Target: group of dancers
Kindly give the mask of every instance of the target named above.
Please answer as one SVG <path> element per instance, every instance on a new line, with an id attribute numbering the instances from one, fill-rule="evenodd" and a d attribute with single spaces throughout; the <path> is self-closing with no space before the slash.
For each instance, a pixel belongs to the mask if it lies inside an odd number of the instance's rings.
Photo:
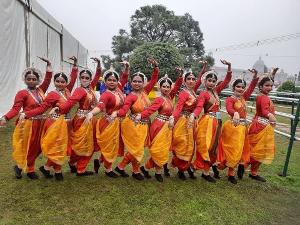
<path id="1" fill-rule="evenodd" d="M 182 180 L 187 180 L 186 170 L 190 179 L 195 179 L 195 170 L 202 170 L 202 178 L 209 182 L 214 182 L 220 178 L 219 171 L 228 168 L 228 181 L 236 185 L 235 171 L 241 180 L 246 167 L 250 166 L 250 177 L 255 180 L 265 182 L 265 178 L 257 174 L 262 163 L 271 164 L 275 154 L 274 129 L 276 123 L 274 107 L 268 95 L 272 88 L 277 68 L 273 69 L 270 73 L 260 74 L 254 69 L 249 70 L 253 75 L 252 82 L 248 86 L 242 77 L 231 82 L 233 95 L 226 99 L 226 110 L 230 118 L 222 125 L 219 94 L 228 86 L 232 78 L 231 63 L 225 60 L 220 60 L 228 69 L 224 80 L 219 82 L 215 71 L 207 70 L 207 61 L 201 61 L 202 68 L 197 76 L 190 70 L 185 71 L 181 68 L 176 68 L 177 78 L 175 83 L 166 75 L 159 79 L 159 71 L 158 62 L 152 58 L 147 59 L 154 69 L 150 80 L 141 72 L 134 73 L 130 76 L 131 92 L 126 97 L 122 91 L 128 80 L 130 69 L 128 62 L 123 62 L 124 68 L 121 76 L 111 68 L 102 74 L 99 58 L 92 58 L 97 64 L 96 72 L 93 78 L 91 70 L 84 69 L 79 72 L 80 87 L 72 91 L 78 75 L 77 58 L 72 56 L 73 66 L 70 76 L 60 71 L 54 75 L 55 89 L 45 95 L 52 78 L 51 64 L 49 60 L 40 58 L 47 63 L 45 79 L 39 70 L 32 67 L 25 70 L 22 75 L 27 88 L 17 93 L 12 108 L 0 120 L 0 125 L 5 126 L 8 121 L 17 116 L 16 126 L 13 135 L 13 158 L 16 163 L 14 170 L 17 179 L 22 178 L 22 172 L 26 172 L 29 179 L 39 179 L 35 169 L 35 161 L 42 151 L 48 162 L 39 169 L 46 178 L 53 178 L 52 168 L 54 172 L 54 177 L 59 181 L 63 180 L 62 166 L 69 156 L 68 162 L 71 173 L 75 173 L 79 176 L 88 176 L 98 172 L 102 163 L 106 174 L 110 178 L 129 177 L 125 170 L 126 166 L 131 163 L 132 167 L 132 177 L 138 180 L 151 179 L 150 170 L 155 170 L 156 181 L 163 182 L 163 176 L 170 176 L 168 163 L 171 156 L 171 165 L 176 168 L 178 177 Z M 256 113 L 251 123 L 246 120 L 246 102 L 257 85 L 260 92 L 256 98 Z M 102 93 L 98 102 L 93 89 L 102 75 L 106 86 L 106 91 Z M 161 94 L 152 103 L 147 96 L 157 83 Z M 94 160 L 94 171 L 88 171 L 87 167 L 95 152 L 100 152 L 100 157 Z M 205 89 L 197 97 L 196 92 L 202 83 Z M 118 157 L 122 157 L 121 162 L 113 170 L 113 165 Z M 145 149 L 149 151 L 148 158 L 142 166 Z M 70 118 L 70 110 L 78 106 L 74 117 Z M 174 105 L 174 99 L 183 84 L 183 89 L 179 92 L 177 103 Z M 95 116 L 101 112 L 99 119 Z M 213 175 L 209 174 L 212 167 Z M 152 114 L 156 116 L 151 121 Z"/>

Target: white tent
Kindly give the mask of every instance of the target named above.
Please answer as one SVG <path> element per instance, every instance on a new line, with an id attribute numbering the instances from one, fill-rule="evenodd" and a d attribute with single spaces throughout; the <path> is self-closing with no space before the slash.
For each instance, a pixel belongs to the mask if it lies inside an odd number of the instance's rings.
<path id="1" fill-rule="evenodd" d="M 9 110 L 13 103 L 15 95 L 19 90 L 25 88 L 21 75 L 25 68 L 33 65 L 45 73 L 45 63 L 38 59 L 37 56 L 47 57 L 51 62 L 54 72 L 62 70 L 67 73 L 70 73 L 71 66 L 68 62 L 68 57 L 74 56 L 78 57 L 79 66 L 83 67 L 87 67 L 87 59 L 88 51 L 70 33 L 43 8 L 34 0 L 1 0 L 0 3 L 0 89 L 0 117 Z"/>

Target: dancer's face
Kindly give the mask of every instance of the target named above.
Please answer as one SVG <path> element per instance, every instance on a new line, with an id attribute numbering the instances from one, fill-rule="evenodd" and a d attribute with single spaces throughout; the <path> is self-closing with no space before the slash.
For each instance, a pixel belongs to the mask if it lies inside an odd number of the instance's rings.
<path id="1" fill-rule="evenodd" d="M 80 75 L 80 80 L 81 86 L 86 87 L 88 87 L 89 86 L 91 82 L 91 78 L 88 74 L 84 73 Z"/>
<path id="2" fill-rule="evenodd" d="M 210 77 L 205 80 L 205 85 L 207 89 L 211 89 L 215 88 L 217 80 L 213 77 Z"/>
<path id="3" fill-rule="evenodd" d="M 105 83 L 106 87 L 110 90 L 115 90 L 117 88 L 118 82 L 118 81 L 114 75 L 110 75 L 106 80 Z"/>
<path id="4" fill-rule="evenodd" d="M 141 77 L 137 75 L 138 76 L 133 77 L 131 84 L 132 87 L 134 91 L 138 91 L 142 89 L 144 84 L 144 83 Z"/>
<path id="5" fill-rule="evenodd" d="M 67 84 L 66 80 L 62 77 L 57 77 L 54 82 L 56 88 L 60 90 L 62 90 L 66 88 Z"/>
<path id="6" fill-rule="evenodd" d="M 261 92 L 265 94 L 269 94 L 270 90 L 271 92 L 273 87 L 273 82 L 271 81 L 266 81 L 263 85 L 261 89 Z"/>
<path id="7" fill-rule="evenodd" d="M 39 80 L 37 76 L 33 74 L 27 74 L 25 78 L 25 83 L 29 89 L 33 89 L 39 84 Z"/>
<path id="8" fill-rule="evenodd" d="M 169 95 L 171 90 L 171 87 L 169 83 L 167 82 L 165 82 L 161 85 L 160 90 L 161 88 L 161 93 L 164 95 Z"/>
<path id="9" fill-rule="evenodd" d="M 191 74 L 187 76 L 185 80 L 186 87 L 189 89 L 193 89 L 194 88 L 196 83 L 196 79 L 194 75 L 192 74 Z"/>
<path id="10" fill-rule="evenodd" d="M 245 87 L 243 83 L 238 83 L 234 88 L 234 95 L 239 97 L 243 95 L 245 90 Z"/>

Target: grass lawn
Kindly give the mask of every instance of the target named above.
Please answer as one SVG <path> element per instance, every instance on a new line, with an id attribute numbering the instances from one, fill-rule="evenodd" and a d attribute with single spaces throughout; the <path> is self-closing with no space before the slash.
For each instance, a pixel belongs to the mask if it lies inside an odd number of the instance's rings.
<path id="1" fill-rule="evenodd" d="M 206 183 L 200 176 L 197 172 L 198 179 L 184 182 L 176 178 L 176 171 L 172 170 L 172 177 L 165 179 L 164 183 L 157 183 L 154 178 L 146 181 L 139 182 L 131 178 L 125 178 L 111 179 L 106 177 L 103 172 L 103 166 L 99 175 L 79 178 L 70 174 L 68 168 L 64 166 L 65 181 L 59 183 L 54 180 L 46 180 L 40 175 L 40 180 L 32 181 L 24 175 L 22 180 L 15 180 L 12 169 L 14 164 L 11 157 L 11 137 L 13 126 L 11 122 L 6 129 L 0 128 L 0 224 L 87 224 L 219 224 L 300 224 L 300 143 L 296 142 L 293 149 L 289 170 L 290 177 L 283 178 L 277 175 L 282 169 L 284 163 L 288 140 L 277 135 L 277 152 L 274 164 L 262 167 L 261 174 L 267 178 L 267 183 L 261 183 L 251 180 L 247 176 L 236 185 L 228 183 L 225 172 L 222 172 L 222 178 L 215 184 Z M 41 155 L 37 161 L 37 168 L 46 161 Z"/>

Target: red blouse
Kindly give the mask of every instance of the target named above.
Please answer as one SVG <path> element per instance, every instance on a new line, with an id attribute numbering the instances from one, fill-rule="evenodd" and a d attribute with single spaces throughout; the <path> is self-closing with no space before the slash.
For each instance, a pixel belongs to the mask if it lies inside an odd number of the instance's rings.
<path id="1" fill-rule="evenodd" d="M 122 90 L 123 90 L 124 87 L 128 80 L 129 72 L 130 71 L 126 70 L 122 72 L 119 84 L 118 85 L 119 89 Z"/>
<path id="2" fill-rule="evenodd" d="M 105 112 L 110 115 L 113 111 L 119 110 L 123 105 L 125 100 L 125 95 L 120 91 L 122 90 L 118 89 L 117 90 L 113 92 L 109 90 L 106 90 L 100 97 L 100 98 L 99 102 L 97 106 L 100 110 Z"/>
<path id="3" fill-rule="evenodd" d="M 141 113 L 141 118 L 148 118 L 157 110 L 160 115 L 171 116 L 173 111 L 173 103 L 172 101 L 175 96 L 177 92 L 181 86 L 183 80 L 182 76 L 181 76 L 177 78 L 177 79 L 172 90 L 171 91 L 169 96 L 167 97 L 160 96 L 160 97 L 155 98 L 154 102 L 146 109 Z"/>
<path id="4" fill-rule="evenodd" d="M 228 97 L 226 100 L 226 109 L 228 113 L 232 118 L 235 112 L 238 112 L 240 116 L 240 117 L 245 119 L 247 114 L 246 107 L 246 102 L 249 98 L 251 95 L 251 94 L 255 88 L 256 85 L 258 81 L 258 78 L 252 80 L 249 86 L 246 90 L 241 98 L 239 99 L 233 96 Z"/>
<path id="5" fill-rule="evenodd" d="M 118 116 L 120 117 L 124 117 L 129 110 L 130 109 L 132 113 L 139 113 L 149 106 L 150 106 L 150 102 L 147 96 L 153 88 L 158 79 L 159 72 L 159 68 L 158 67 L 154 67 L 151 79 L 144 88 L 142 93 L 138 96 L 137 94 L 131 93 L 126 97 L 125 102 L 122 108 L 118 110 Z M 133 104 L 140 98 L 142 105 L 136 106 Z"/>
<path id="6" fill-rule="evenodd" d="M 52 76 L 52 72 L 47 71 L 45 77 L 42 84 L 34 90 L 30 90 L 26 89 L 20 91 L 16 94 L 13 106 L 5 116 L 6 119 L 9 120 L 16 116 L 20 111 L 22 107 L 24 112 L 28 111 L 40 106 L 44 99 L 44 94 L 47 90 L 50 84 Z"/>
<path id="7" fill-rule="evenodd" d="M 225 81 L 223 81 L 213 89 L 213 91 L 215 94 L 214 96 L 210 94 L 207 90 L 202 91 L 199 96 L 197 105 L 194 111 L 194 114 L 196 118 L 201 112 L 203 107 L 204 107 L 204 113 L 215 112 L 219 111 L 219 100 L 218 96 L 221 92 L 228 84 L 230 81 L 232 76 L 232 72 L 230 71 L 228 71 L 224 80 Z"/>
<path id="8" fill-rule="evenodd" d="M 30 117 L 36 116 L 42 114 L 48 110 L 50 108 L 52 108 L 58 106 L 63 103 L 70 97 L 70 93 L 72 90 L 75 84 L 75 82 L 77 78 L 78 73 L 78 69 L 77 67 L 73 67 L 71 73 L 70 78 L 71 76 L 70 82 L 62 93 L 56 90 L 54 91 L 49 92 L 44 101 L 40 106 L 36 108 L 25 113 L 27 118 L 32 118 Z"/>
<path id="9" fill-rule="evenodd" d="M 73 94 L 68 99 L 64 104 L 59 105 L 60 111 L 61 114 L 65 114 L 69 112 L 72 107 L 77 103 L 79 103 L 79 109 L 86 110 L 91 110 L 94 106 L 95 108 L 97 100 L 93 90 L 97 83 L 101 75 L 101 69 L 97 67 L 96 73 L 89 87 L 90 88 L 86 88 L 80 87 L 76 88 Z"/>
<path id="10" fill-rule="evenodd" d="M 258 116 L 267 118 L 268 120 L 268 114 L 271 113 L 275 115 L 275 109 L 272 100 L 268 97 L 270 96 L 265 95 L 261 94 L 263 95 L 258 95 L 256 98 L 256 112 L 255 117 L 259 117 Z"/>
<path id="11" fill-rule="evenodd" d="M 197 102 L 197 98 L 195 93 L 194 92 L 190 93 L 189 91 L 184 89 L 179 93 L 178 100 L 176 107 L 173 113 L 174 118 L 177 119 L 179 118 L 180 114 L 182 111 L 186 111 L 192 113 L 196 106 Z"/>

